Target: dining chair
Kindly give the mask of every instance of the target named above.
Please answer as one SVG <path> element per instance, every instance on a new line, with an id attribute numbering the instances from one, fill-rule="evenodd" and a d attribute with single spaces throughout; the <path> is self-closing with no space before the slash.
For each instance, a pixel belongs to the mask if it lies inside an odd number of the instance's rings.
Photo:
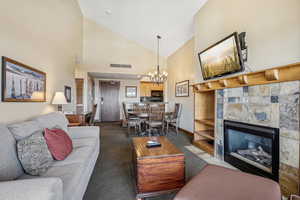
<path id="1" fill-rule="evenodd" d="M 97 104 L 93 105 L 92 113 L 89 120 L 89 126 L 94 126 L 95 124 L 95 118 L 97 110 Z"/>
<path id="2" fill-rule="evenodd" d="M 122 103 L 123 111 L 124 119 L 126 126 L 127 124 L 128 132 L 128 136 L 130 136 L 130 128 L 135 128 L 135 134 L 137 133 L 137 129 L 138 127 L 140 131 L 140 119 L 137 117 L 135 117 L 129 116 L 128 111 L 126 107 L 126 103 L 124 102 Z"/>
<path id="3" fill-rule="evenodd" d="M 148 135 L 151 136 L 153 130 L 155 129 L 159 130 L 160 129 L 162 134 L 164 134 L 165 116 L 165 104 L 158 104 L 154 103 L 148 105 L 149 109 L 148 108 L 149 117 L 146 123 L 148 127 L 147 132 L 148 130 Z"/>
<path id="4" fill-rule="evenodd" d="M 166 117 L 167 131 L 167 135 L 169 132 L 169 127 L 170 125 L 174 126 L 176 130 L 176 134 L 178 135 L 178 131 L 180 122 L 180 119 L 182 111 L 182 104 L 178 103 L 175 103 L 174 110 L 173 114 L 170 116 Z"/>

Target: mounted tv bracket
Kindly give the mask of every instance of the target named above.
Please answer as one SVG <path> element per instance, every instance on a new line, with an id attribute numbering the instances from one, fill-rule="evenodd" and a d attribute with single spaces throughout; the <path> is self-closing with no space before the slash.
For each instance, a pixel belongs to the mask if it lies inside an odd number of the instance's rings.
<path id="1" fill-rule="evenodd" d="M 247 62 L 248 56 L 248 46 L 246 44 L 246 32 L 243 32 L 239 34 L 239 38 L 241 51 L 243 61 L 246 62 Z"/>

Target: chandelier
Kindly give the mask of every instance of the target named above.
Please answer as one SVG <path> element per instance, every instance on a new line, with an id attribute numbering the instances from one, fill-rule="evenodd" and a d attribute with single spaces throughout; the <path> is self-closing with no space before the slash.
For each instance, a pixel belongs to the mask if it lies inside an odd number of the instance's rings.
<path id="1" fill-rule="evenodd" d="M 160 84 L 165 82 L 167 79 L 168 73 L 164 71 L 160 71 L 159 60 L 159 41 L 161 38 L 161 36 L 157 35 L 157 67 L 156 71 L 153 72 L 149 72 L 148 75 L 152 83 L 153 82 L 157 84 Z"/>

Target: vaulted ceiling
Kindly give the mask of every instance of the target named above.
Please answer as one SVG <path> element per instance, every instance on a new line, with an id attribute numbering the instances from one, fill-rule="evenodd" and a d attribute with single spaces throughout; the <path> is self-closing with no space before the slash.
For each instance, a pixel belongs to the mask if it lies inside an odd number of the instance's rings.
<path id="1" fill-rule="evenodd" d="M 207 0 L 78 0 L 84 16 L 95 21 L 99 24 L 106 27 L 112 31 L 120 34 L 127 38 L 136 42 L 151 50 L 156 51 L 157 46 L 156 39 L 156 35 L 158 34 L 162 36 L 161 45 L 161 56 L 168 56 L 174 52 L 193 36 L 193 18 L 199 9 L 204 5 Z"/>

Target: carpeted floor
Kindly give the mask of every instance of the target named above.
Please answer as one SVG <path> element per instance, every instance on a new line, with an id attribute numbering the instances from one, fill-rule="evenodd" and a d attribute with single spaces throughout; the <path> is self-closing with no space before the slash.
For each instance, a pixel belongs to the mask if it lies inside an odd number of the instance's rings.
<path id="1" fill-rule="evenodd" d="M 101 125 L 101 151 L 84 198 L 84 200 L 134 200 L 135 196 L 134 185 L 131 170 L 131 138 L 127 138 L 127 128 L 121 128 L 119 124 L 106 123 Z M 184 152 L 186 159 L 186 175 L 187 181 L 196 174 L 207 164 L 201 159 L 184 147 L 191 144 L 191 138 L 185 134 L 181 133 L 177 137 L 175 133 L 170 133 L 168 137 L 171 142 Z M 172 200 L 175 194 L 168 194 L 153 198 L 147 198 L 147 200 Z"/>

